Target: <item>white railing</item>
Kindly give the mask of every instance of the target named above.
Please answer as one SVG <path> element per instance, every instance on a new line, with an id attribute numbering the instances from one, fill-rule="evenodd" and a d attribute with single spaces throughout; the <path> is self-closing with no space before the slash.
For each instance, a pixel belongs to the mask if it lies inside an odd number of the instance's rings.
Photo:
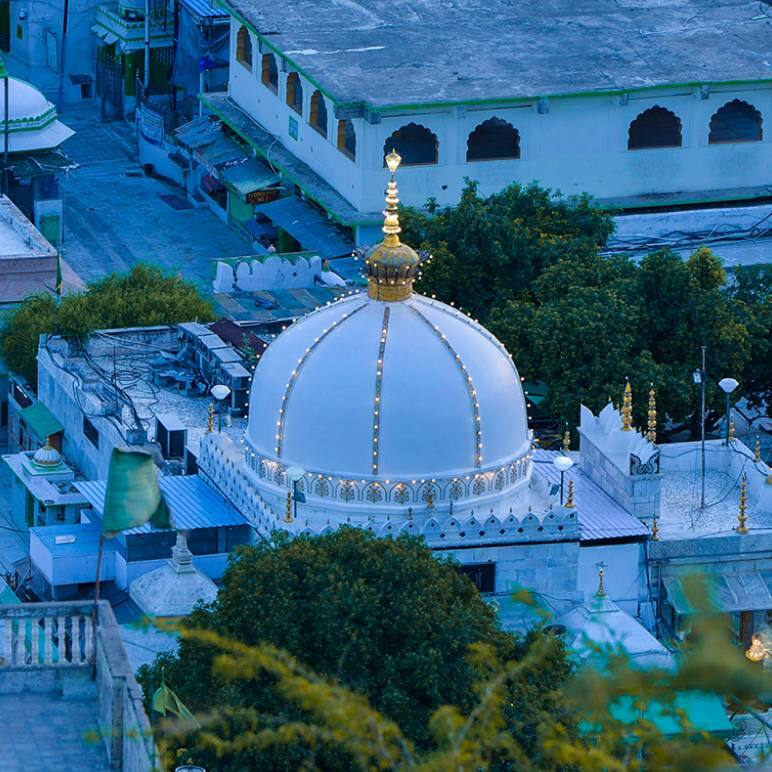
<path id="1" fill-rule="evenodd" d="M 77 667 L 87 666 L 94 662 L 95 646 L 93 604 L 87 603 L 51 603 L 44 604 L 0 605 L 0 668 Z"/>

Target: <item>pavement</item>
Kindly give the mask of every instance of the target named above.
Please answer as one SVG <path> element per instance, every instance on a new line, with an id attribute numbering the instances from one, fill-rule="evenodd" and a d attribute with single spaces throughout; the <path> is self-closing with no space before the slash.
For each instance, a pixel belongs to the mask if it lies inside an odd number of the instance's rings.
<path id="1" fill-rule="evenodd" d="M 62 147 L 65 153 L 81 166 L 62 180 L 65 201 L 63 257 L 70 268 L 86 283 L 113 272 L 123 272 L 140 262 L 150 263 L 194 281 L 207 295 L 211 294 L 211 263 L 215 258 L 234 257 L 249 253 L 249 245 L 207 208 L 174 208 L 187 205 L 183 190 L 172 183 L 146 175 L 136 156 L 134 126 L 124 121 L 101 123 L 97 109 L 90 105 L 65 112 L 61 119 L 76 132 Z"/>
<path id="2" fill-rule="evenodd" d="M 88 699 L 70 699 L 44 694 L 0 694 L 0 714 L 4 718 L 0 724 L 0 769 L 4 772 L 80 772 L 87 769 L 91 772 L 106 772 L 110 767 L 98 731 L 96 701 Z"/>

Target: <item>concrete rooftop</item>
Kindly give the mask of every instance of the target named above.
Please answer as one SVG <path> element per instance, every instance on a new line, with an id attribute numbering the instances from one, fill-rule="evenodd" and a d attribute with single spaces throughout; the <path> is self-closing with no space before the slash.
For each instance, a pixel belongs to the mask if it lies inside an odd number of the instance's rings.
<path id="1" fill-rule="evenodd" d="M 286 0 L 282 3 L 266 3 L 262 0 L 222 0 L 225 4 L 339 102 L 368 104 L 377 108 L 402 104 L 510 99 L 584 92 L 630 90 L 674 84 L 772 79 L 772 7 L 756 0 L 526 0 L 395 0 L 381 5 L 360 0 Z"/>

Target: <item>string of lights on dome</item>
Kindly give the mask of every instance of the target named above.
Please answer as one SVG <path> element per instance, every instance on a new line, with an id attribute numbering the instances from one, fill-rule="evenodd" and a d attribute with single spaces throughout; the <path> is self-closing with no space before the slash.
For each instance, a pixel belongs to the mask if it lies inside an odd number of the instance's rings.
<path id="1" fill-rule="evenodd" d="M 379 449 L 378 444 L 379 440 L 380 414 L 380 403 L 383 367 L 388 330 L 390 312 L 390 308 L 385 306 L 377 362 L 373 418 L 373 459 L 372 463 L 373 475 L 377 475 L 379 464 Z"/>

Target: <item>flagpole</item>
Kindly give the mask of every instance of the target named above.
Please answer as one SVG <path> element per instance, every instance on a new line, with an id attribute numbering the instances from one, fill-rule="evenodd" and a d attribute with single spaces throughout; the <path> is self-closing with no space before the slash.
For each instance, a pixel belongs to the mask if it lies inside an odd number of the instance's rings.
<path id="1" fill-rule="evenodd" d="M 92 617 L 94 649 L 93 676 L 96 677 L 96 649 L 97 639 L 98 617 L 98 606 L 100 590 L 101 570 L 105 537 L 104 532 L 101 532 L 99 541 L 95 585 L 94 601 Z"/>

